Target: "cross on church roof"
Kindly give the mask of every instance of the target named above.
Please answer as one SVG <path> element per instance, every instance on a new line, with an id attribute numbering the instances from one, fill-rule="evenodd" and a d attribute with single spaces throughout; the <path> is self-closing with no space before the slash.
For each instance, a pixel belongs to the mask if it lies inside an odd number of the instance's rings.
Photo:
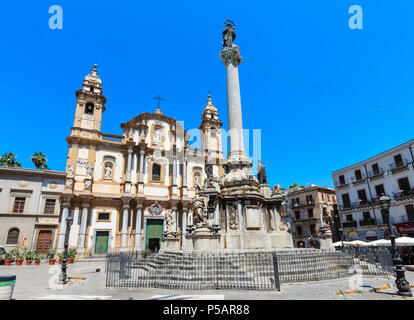
<path id="1" fill-rule="evenodd" d="M 156 100 L 158 100 L 158 106 L 157 106 L 159 109 L 160 105 L 160 101 L 165 101 L 165 99 L 161 98 L 161 96 L 159 94 L 155 97 L 153 98 Z"/>

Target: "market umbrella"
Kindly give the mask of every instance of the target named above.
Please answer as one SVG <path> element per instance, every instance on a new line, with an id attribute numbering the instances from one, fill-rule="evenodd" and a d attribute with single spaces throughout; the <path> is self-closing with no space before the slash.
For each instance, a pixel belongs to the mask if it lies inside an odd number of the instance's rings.
<path id="1" fill-rule="evenodd" d="M 340 246 L 342 246 L 342 241 L 340 241 L 333 243 L 334 248 L 335 247 Z M 349 246 L 349 242 L 345 241 L 343 241 L 343 245 L 345 246 Z"/>
<path id="2" fill-rule="evenodd" d="M 391 241 L 389 240 L 384 239 L 381 239 L 373 241 L 371 243 L 372 246 L 391 246 Z"/>
<path id="3" fill-rule="evenodd" d="M 398 237 L 400 238 L 396 238 L 396 242 L 397 246 L 414 246 L 414 238 L 406 237 Z"/>
<path id="4" fill-rule="evenodd" d="M 359 240 L 355 240 L 350 242 L 349 242 L 346 244 L 350 246 L 361 247 L 365 247 L 370 246 L 370 243 L 368 242 L 363 241 Z"/>

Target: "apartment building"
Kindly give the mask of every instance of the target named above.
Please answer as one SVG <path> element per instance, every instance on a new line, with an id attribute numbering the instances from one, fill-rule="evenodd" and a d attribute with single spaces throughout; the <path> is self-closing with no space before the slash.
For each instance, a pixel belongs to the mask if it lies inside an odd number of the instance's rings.
<path id="1" fill-rule="evenodd" d="M 286 198 L 289 205 L 290 214 L 292 221 L 292 236 L 295 247 L 302 248 L 320 248 L 319 230 L 322 225 L 321 221 L 324 212 L 331 216 L 335 210 L 336 204 L 336 199 L 335 190 L 330 188 L 314 185 L 310 185 L 304 188 L 295 188 L 288 191 Z M 334 221 L 333 216 L 331 221 Z"/>
<path id="2" fill-rule="evenodd" d="M 345 240 L 352 240 L 356 239 L 365 240 L 371 240 L 387 238 L 389 234 L 385 219 L 382 215 L 378 200 L 383 193 L 391 198 L 390 217 L 398 236 L 414 236 L 414 160 L 412 148 L 414 144 L 414 139 L 405 143 L 358 163 L 333 172 L 332 176 L 338 201 L 338 208 L 342 222 Z"/>

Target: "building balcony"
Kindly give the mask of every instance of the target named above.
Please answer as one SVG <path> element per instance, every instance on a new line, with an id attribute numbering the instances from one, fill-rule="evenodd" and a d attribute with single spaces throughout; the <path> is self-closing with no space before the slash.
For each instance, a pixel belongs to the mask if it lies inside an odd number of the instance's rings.
<path id="1" fill-rule="evenodd" d="M 385 171 L 381 168 L 381 169 L 378 170 L 380 171 L 374 171 L 376 172 L 370 171 L 368 173 L 369 180 L 372 181 L 370 182 L 378 180 L 384 177 L 384 175 Z"/>
<path id="2" fill-rule="evenodd" d="M 356 228 L 357 226 L 357 222 L 355 221 L 345 221 L 347 222 L 343 222 L 343 228 Z"/>
<path id="3" fill-rule="evenodd" d="M 373 219 L 369 219 L 365 220 L 360 220 L 359 225 L 362 226 L 369 226 L 376 225 L 375 220 Z"/>
<path id="4" fill-rule="evenodd" d="M 122 143 L 123 136 L 116 135 L 110 134 L 101 133 L 101 139 L 102 141 L 106 141 L 114 143 Z"/>
<path id="5" fill-rule="evenodd" d="M 344 183 L 337 181 L 335 183 L 335 188 L 337 189 L 341 189 L 345 188 L 349 186 L 349 183 L 346 181 L 342 182 Z"/>
<path id="6" fill-rule="evenodd" d="M 296 203 L 292 203 L 291 206 L 294 207 L 299 207 L 304 206 L 313 205 L 315 204 L 315 200 L 311 199 L 313 200 L 309 200 L 301 201 Z"/>
<path id="7" fill-rule="evenodd" d="M 305 216 L 305 215 L 298 218 L 296 217 L 292 217 L 292 221 L 302 221 L 309 220 L 318 219 L 314 216 Z"/>
<path id="8" fill-rule="evenodd" d="M 395 201 L 403 200 L 405 199 L 414 197 L 414 189 L 409 189 L 411 190 L 405 190 L 395 193 L 393 193 L 393 197 Z"/>
<path id="9" fill-rule="evenodd" d="M 362 185 L 360 184 L 365 184 L 366 182 L 366 177 L 367 176 L 363 175 L 360 177 L 355 177 L 355 176 L 351 178 L 351 183 L 352 181 L 353 186 Z"/>
<path id="10" fill-rule="evenodd" d="M 400 162 L 398 162 L 390 164 L 390 167 L 392 174 L 396 174 L 404 171 L 408 171 L 409 169 L 409 167 L 408 167 L 410 163 L 407 159 L 404 159 Z"/>

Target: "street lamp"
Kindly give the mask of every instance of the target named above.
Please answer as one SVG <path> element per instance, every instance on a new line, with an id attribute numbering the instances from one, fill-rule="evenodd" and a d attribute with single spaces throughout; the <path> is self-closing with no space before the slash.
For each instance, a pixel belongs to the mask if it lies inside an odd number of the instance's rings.
<path id="1" fill-rule="evenodd" d="M 394 233 L 392 227 L 389 210 L 391 201 L 392 200 L 383 193 L 379 199 L 379 203 L 382 211 L 387 220 L 387 223 L 391 241 L 392 248 L 393 264 L 395 269 L 396 275 L 396 283 L 398 290 L 398 294 L 404 296 L 412 297 L 412 293 L 408 282 L 405 277 L 405 270 L 402 264 L 402 260 L 397 250 Z"/>
<path id="2" fill-rule="evenodd" d="M 66 271 L 67 267 L 68 251 L 68 245 L 70 229 L 73 222 L 73 217 L 72 215 L 68 215 L 66 219 L 66 228 L 64 246 L 64 256 L 62 260 L 61 272 L 59 278 L 59 284 L 66 284 L 67 280 L 67 276 Z"/>

